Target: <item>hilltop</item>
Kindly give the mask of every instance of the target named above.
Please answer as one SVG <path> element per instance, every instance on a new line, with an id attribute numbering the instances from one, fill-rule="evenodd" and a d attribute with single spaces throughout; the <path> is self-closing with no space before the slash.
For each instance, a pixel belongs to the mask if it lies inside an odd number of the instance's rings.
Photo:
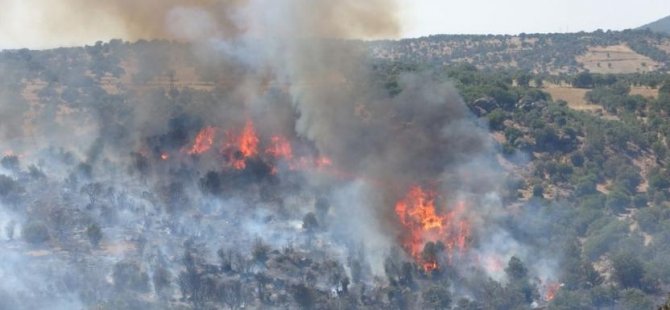
<path id="1" fill-rule="evenodd" d="M 637 73 L 659 71 L 667 71 L 670 60 L 670 36 L 641 30 L 626 30 L 624 31 L 601 31 L 558 34 L 480 35 L 440 35 L 395 41 L 383 41 L 373 42 L 372 46 L 376 56 L 384 59 L 409 63 L 437 64 L 464 63 L 472 64 L 481 69 L 515 69 L 544 74 L 571 74 L 586 70 L 597 73 Z"/>
<path id="2" fill-rule="evenodd" d="M 658 20 L 648 24 L 640 27 L 639 29 L 648 29 L 655 32 L 667 34 L 670 34 L 670 15 L 665 17 Z"/>

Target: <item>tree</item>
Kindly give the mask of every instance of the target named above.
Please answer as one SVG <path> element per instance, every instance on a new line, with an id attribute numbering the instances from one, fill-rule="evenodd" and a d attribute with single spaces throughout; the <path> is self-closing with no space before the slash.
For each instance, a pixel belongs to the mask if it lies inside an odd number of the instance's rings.
<path id="1" fill-rule="evenodd" d="M 528 270 L 520 259 L 514 256 L 509 260 L 508 265 L 505 269 L 505 272 L 511 280 L 520 280 L 525 278 L 528 274 Z"/>
<path id="2" fill-rule="evenodd" d="M 270 247 L 264 243 L 261 239 L 256 239 L 253 246 L 252 253 L 254 260 L 260 263 L 264 264 L 269 258 Z"/>
<path id="3" fill-rule="evenodd" d="M 242 289 L 242 282 L 238 279 L 231 279 L 225 281 L 219 285 L 219 295 L 222 301 L 231 309 L 237 309 L 242 306 L 244 301 Z"/>
<path id="4" fill-rule="evenodd" d="M 580 73 L 574 78 L 574 79 L 572 83 L 573 86 L 577 88 L 592 88 L 594 84 L 594 80 L 592 75 L 589 71 L 585 71 Z"/>
<path id="5" fill-rule="evenodd" d="M 621 190 L 615 189 L 607 195 L 606 206 L 610 209 L 616 212 L 622 212 L 630 205 L 631 199 L 626 193 Z"/>
<path id="6" fill-rule="evenodd" d="M 528 87 L 531 79 L 531 76 L 527 73 L 521 73 L 517 75 L 516 80 L 518 86 L 526 88 Z"/>
<path id="7" fill-rule="evenodd" d="M 491 112 L 487 117 L 489 121 L 490 128 L 494 130 L 500 130 L 504 128 L 504 122 L 506 118 L 505 112 L 501 109 L 497 108 Z"/>
<path id="8" fill-rule="evenodd" d="M 149 288 L 149 279 L 148 275 L 137 262 L 129 261 L 120 261 L 114 265 L 112 276 L 116 288 L 120 290 L 134 290 L 142 292 L 146 292 Z"/>
<path id="9" fill-rule="evenodd" d="M 6 235 L 9 240 L 13 240 L 14 238 L 15 229 L 16 223 L 14 220 L 10 220 L 6 225 L 5 227 L 5 231 Z"/>
<path id="10" fill-rule="evenodd" d="M 153 271 L 152 281 L 154 286 L 155 292 L 159 295 L 164 294 L 168 289 L 172 280 L 172 275 L 169 270 L 163 267 L 158 267 Z"/>
<path id="11" fill-rule="evenodd" d="M 103 236 L 100 227 L 96 224 L 92 224 L 87 227 L 86 231 L 86 235 L 89 240 L 93 246 L 97 248 Z"/>
<path id="12" fill-rule="evenodd" d="M 653 301 L 642 292 L 638 289 L 625 289 L 621 294 L 621 303 L 624 309 L 653 309 L 654 307 Z"/>
<path id="13" fill-rule="evenodd" d="M 34 244 L 41 244 L 49 240 L 50 238 L 49 232 L 47 228 L 43 223 L 39 222 L 29 222 L 22 228 L 22 235 L 23 239 L 29 243 Z"/>
<path id="14" fill-rule="evenodd" d="M 616 256 L 612 259 L 612 264 L 615 270 L 614 275 L 615 278 L 620 285 L 625 288 L 642 288 L 642 280 L 645 274 L 644 268 L 641 261 L 637 256 L 631 253 L 623 253 Z"/>
<path id="15" fill-rule="evenodd" d="M 450 309 L 452 298 L 450 293 L 447 287 L 443 285 L 433 285 L 426 290 L 422 293 L 423 307 L 425 309 Z"/>
<path id="16" fill-rule="evenodd" d="M 294 299 L 299 306 L 303 309 L 312 309 L 316 301 L 316 297 L 314 292 L 312 289 L 301 283 L 293 286 L 292 291 Z"/>
<path id="17" fill-rule="evenodd" d="M 636 169 L 628 165 L 622 167 L 617 171 L 616 176 L 616 180 L 617 184 L 621 186 L 630 193 L 635 193 L 638 187 L 642 180 L 638 171 L 640 169 Z"/>
<path id="18" fill-rule="evenodd" d="M 544 188 L 541 184 L 537 184 L 533 186 L 533 190 L 532 191 L 533 197 L 542 198 L 544 197 Z"/>
<path id="19" fill-rule="evenodd" d="M 302 228 L 308 232 L 313 232 L 317 230 L 319 226 L 316 216 L 313 212 L 309 212 L 303 217 L 303 221 Z"/>

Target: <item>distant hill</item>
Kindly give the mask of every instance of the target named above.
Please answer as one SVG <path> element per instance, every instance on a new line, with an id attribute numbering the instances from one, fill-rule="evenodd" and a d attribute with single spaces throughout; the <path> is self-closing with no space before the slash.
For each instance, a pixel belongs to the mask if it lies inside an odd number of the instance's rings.
<path id="1" fill-rule="evenodd" d="M 597 73 L 638 73 L 654 71 L 666 72 L 670 66 L 670 38 L 667 34 L 636 30 L 604 31 L 572 33 L 503 35 L 440 35 L 395 41 L 379 41 L 371 43 L 374 53 L 378 58 L 409 63 L 427 63 L 439 65 L 454 63 L 469 63 L 480 69 L 517 69 L 548 74 L 575 73 L 585 70 Z"/>
<path id="2" fill-rule="evenodd" d="M 656 21 L 643 26 L 638 29 L 648 29 L 655 32 L 661 33 L 670 34 L 670 16 L 666 16 L 666 17 L 660 19 Z"/>

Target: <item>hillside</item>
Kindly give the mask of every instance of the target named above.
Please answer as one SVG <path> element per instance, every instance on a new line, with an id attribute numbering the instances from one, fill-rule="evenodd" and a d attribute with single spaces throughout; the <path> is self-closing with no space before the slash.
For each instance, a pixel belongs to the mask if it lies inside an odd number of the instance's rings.
<path id="1" fill-rule="evenodd" d="M 437 64 L 464 63 L 472 64 L 481 69 L 519 69 L 544 74 L 572 74 L 586 69 L 602 73 L 635 73 L 653 71 L 667 71 L 670 64 L 670 37 L 646 31 L 637 31 L 628 30 L 619 32 L 615 31 L 585 33 L 557 34 L 522 34 L 517 36 L 503 35 L 440 35 L 396 41 L 380 41 L 371 43 L 377 57 L 394 61 Z"/>
<path id="2" fill-rule="evenodd" d="M 445 36 L 369 43 L 371 57 L 356 63 L 365 76 L 332 74 L 314 75 L 296 85 L 223 56 L 213 57 L 192 46 L 164 41 L 100 42 L 91 46 L 40 51 L 20 50 L 0 52 L 0 71 L 13 78 L 0 80 L 3 143 L 0 182 L 4 250 L 0 270 L 18 269 L 35 277 L 10 277 L 19 287 L 0 286 L 0 308 L 43 308 L 55 299 L 62 308 L 127 309 L 315 308 L 344 309 L 648 309 L 663 302 L 670 287 L 670 125 L 669 37 L 644 31 L 514 36 Z M 414 215 L 439 229 L 440 238 L 426 242 L 416 230 Z M 370 233 L 377 224 L 392 237 Z M 303 110 L 296 110 L 304 99 L 315 99 Z M 297 135 L 295 128 L 308 128 L 311 135 Z M 367 200 L 380 200 L 374 209 L 366 209 Z M 330 138 L 316 142 L 308 140 L 322 134 Z M 320 120 L 312 124 L 298 112 Z M 324 110 L 311 110 L 325 100 Z M 296 88 L 302 96 L 291 97 Z"/>
<path id="3" fill-rule="evenodd" d="M 668 34 L 670 34 L 670 16 L 668 16 L 643 26 L 642 26 L 638 28 L 643 30 L 648 29 L 654 32 Z"/>

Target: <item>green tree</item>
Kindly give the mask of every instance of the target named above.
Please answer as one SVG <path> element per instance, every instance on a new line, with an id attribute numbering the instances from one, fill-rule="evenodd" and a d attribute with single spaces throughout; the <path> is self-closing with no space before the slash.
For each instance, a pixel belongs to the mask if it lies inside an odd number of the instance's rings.
<path id="1" fill-rule="evenodd" d="M 490 128 L 494 130 L 500 130 L 504 128 L 504 122 L 507 118 L 505 112 L 501 109 L 498 108 L 489 113 L 487 117 L 489 122 Z"/>
<path id="2" fill-rule="evenodd" d="M 610 209 L 616 212 L 623 212 L 630 204 L 631 200 L 627 193 L 617 189 L 615 189 L 607 195 L 606 206 Z"/>
<path id="3" fill-rule="evenodd" d="M 615 271 L 614 276 L 618 283 L 625 288 L 642 288 L 642 280 L 645 275 L 645 271 L 642 262 L 638 257 L 638 256 L 631 253 L 623 253 L 615 256 L 612 260 L 612 265 Z"/>
<path id="4" fill-rule="evenodd" d="M 621 294 L 621 303 L 624 309 L 653 309 L 654 307 L 653 301 L 644 293 L 638 289 L 625 289 Z"/>
<path id="5" fill-rule="evenodd" d="M 587 71 L 586 71 L 579 73 L 574 79 L 572 83 L 574 87 L 579 88 L 592 88 L 594 85 L 594 81 L 593 77 L 591 73 Z"/>

